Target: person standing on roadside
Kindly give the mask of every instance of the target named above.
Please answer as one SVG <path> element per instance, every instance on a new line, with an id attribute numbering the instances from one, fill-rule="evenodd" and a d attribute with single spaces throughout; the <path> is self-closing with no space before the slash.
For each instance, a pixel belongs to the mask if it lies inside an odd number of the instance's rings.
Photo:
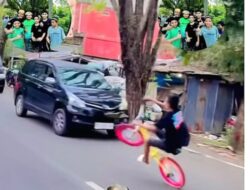
<path id="1" fill-rule="evenodd" d="M 186 30 L 186 39 L 188 50 L 192 51 L 196 49 L 197 46 L 198 48 L 199 42 L 198 44 L 198 39 L 196 39 L 200 36 L 197 36 L 196 31 L 198 27 L 198 25 L 195 21 L 194 15 L 190 15 L 189 17 L 190 23 L 187 25 Z"/>
<path id="2" fill-rule="evenodd" d="M 7 35 L 8 41 L 10 41 L 15 48 L 25 49 L 24 38 L 24 30 L 21 26 L 21 22 L 18 20 L 17 20 L 13 23 L 13 27 L 12 32 Z"/>
<path id="3" fill-rule="evenodd" d="M 61 46 L 66 36 L 65 35 L 64 30 L 60 27 L 58 23 L 58 19 L 56 18 L 52 18 L 51 21 L 52 26 L 49 27 L 47 35 L 47 41 L 50 45 L 51 50 L 53 50 Z"/>
<path id="4" fill-rule="evenodd" d="M 32 34 L 31 30 L 33 25 L 34 25 L 35 21 L 32 18 L 32 13 L 30 12 L 26 12 L 26 21 L 25 19 L 23 23 L 25 32 L 24 38 L 25 42 L 25 47 L 26 51 L 31 51 L 32 49 L 32 42 L 31 37 L 32 39 Z"/>
<path id="5" fill-rule="evenodd" d="M 32 34 L 32 45 L 34 50 L 40 52 L 42 51 L 44 46 L 45 46 L 44 41 L 46 33 L 45 33 L 44 29 L 40 24 L 40 20 L 38 16 L 37 16 L 35 17 L 34 18 L 35 24 L 33 25 L 31 30 Z"/>
<path id="6" fill-rule="evenodd" d="M 199 34 L 199 35 L 204 37 L 206 43 L 206 47 L 208 48 L 216 44 L 217 41 L 219 37 L 219 33 L 217 27 L 214 26 L 211 18 L 210 17 L 206 17 L 205 20 L 205 24 L 203 28 L 202 26 L 202 28 L 198 30 Z"/>
<path id="7" fill-rule="evenodd" d="M 40 24 L 43 28 L 45 32 L 45 38 L 43 40 L 44 47 L 43 48 L 44 51 L 48 51 L 51 49 L 45 44 L 47 44 L 46 39 L 48 31 L 48 29 L 51 25 L 51 20 L 48 16 L 48 12 L 47 11 L 43 11 L 42 14 L 42 18 Z"/>
<path id="8" fill-rule="evenodd" d="M 14 22 L 18 20 L 20 23 L 20 27 L 23 27 L 23 24 L 22 24 L 25 19 L 25 11 L 23 10 L 19 10 L 18 12 L 18 16 L 13 18 L 10 20 L 8 22 L 4 30 L 7 35 L 13 32 L 13 28 Z"/>
<path id="9" fill-rule="evenodd" d="M 179 26 L 181 31 L 182 39 L 182 49 L 185 50 L 186 50 L 186 28 L 190 21 L 189 18 L 189 11 L 185 10 L 183 12 L 183 16 L 184 17 L 180 18 L 179 22 Z"/>

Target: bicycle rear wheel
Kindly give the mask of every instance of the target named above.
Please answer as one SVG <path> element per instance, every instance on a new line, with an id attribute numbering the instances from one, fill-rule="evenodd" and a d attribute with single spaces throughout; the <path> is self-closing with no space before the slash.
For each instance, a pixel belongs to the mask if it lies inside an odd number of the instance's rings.
<path id="1" fill-rule="evenodd" d="M 117 138 L 124 143 L 131 146 L 140 146 L 144 144 L 144 140 L 142 134 L 141 135 L 140 131 L 135 132 L 134 129 L 135 129 L 133 125 L 127 124 L 121 124 L 116 126 L 115 131 Z"/>
<path id="2" fill-rule="evenodd" d="M 180 188 L 184 186 L 185 184 L 185 175 L 180 165 L 174 160 L 168 157 L 164 157 L 160 160 L 159 165 L 160 172 L 165 182 L 172 187 L 176 188 Z"/>

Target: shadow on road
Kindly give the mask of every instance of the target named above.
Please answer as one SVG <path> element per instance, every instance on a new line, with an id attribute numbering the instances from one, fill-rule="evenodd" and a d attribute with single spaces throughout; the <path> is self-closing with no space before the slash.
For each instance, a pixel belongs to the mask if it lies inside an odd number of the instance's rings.
<path id="1" fill-rule="evenodd" d="M 105 130 L 96 131 L 89 129 L 85 126 L 72 126 L 72 129 L 70 133 L 66 138 L 82 138 L 86 139 L 107 140 L 113 140 L 113 141 L 117 140 L 116 137 L 109 137 Z M 25 117 L 28 119 L 29 119 L 38 124 L 41 126 L 44 126 L 45 129 L 49 130 L 49 132 L 54 133 L 50 121 L 47 120 L 37 115 L 33 114 L 29 114 Z M 85 127 L 87 128 L 84 128 Z"/>

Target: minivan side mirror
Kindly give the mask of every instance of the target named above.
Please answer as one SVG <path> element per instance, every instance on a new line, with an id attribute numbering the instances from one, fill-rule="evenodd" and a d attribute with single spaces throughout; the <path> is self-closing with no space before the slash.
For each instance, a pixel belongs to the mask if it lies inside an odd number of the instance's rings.
<path id="1" fill-rule="evenodd" d="M 47 84 L 52 84 L 50 85 L 56 84 L 56 82 L 55 78 L 51 77 L 46 77 L 45 82 Z"/>

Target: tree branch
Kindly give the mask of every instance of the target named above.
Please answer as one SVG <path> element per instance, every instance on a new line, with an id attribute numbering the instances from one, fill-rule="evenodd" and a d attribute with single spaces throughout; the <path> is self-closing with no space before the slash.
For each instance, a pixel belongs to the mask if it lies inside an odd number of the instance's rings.
<path id="1" fill-rule="evenodd" d="M 146 39 L 144 53 L 145 56 L 148 57 L 150 53 L 150 51 L 152 47 L 152 43 L 154 31 L 157 15 L 157 13 L 156 9 L 157 11 L 158 0 L 151 0 L 150 5 L 149 7 L 152 8 L 148 10 L 147 14 L 149 15 L 148 20 L 148 24 L 146 32 Z"/>

